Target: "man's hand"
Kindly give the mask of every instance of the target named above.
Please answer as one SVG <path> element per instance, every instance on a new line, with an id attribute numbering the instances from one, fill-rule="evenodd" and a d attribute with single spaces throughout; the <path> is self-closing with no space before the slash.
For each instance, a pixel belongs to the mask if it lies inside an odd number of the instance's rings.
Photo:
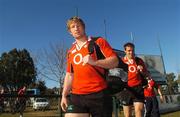
<path id="1" fill-rule="evenodd" d="M 141 73 L 143 69 L 143 66 L 139 65 L 137 67 L 137 71 L 138 69 Z"/>
<path id="2" fill-rule="evenodd" d="M 62 96 L 61 103 L 61 107 L 64 112 L 65 112 L 68 106 L 68 102 L 66 97 Z"/>
<path id="3" fill-rule="evenodd" d="M 160 102 L 163 103 L 164 101 L 164 99 L 162 95 L 160 95 Z"/>
<path id="4" fill-rule="evenodd" d="M 93 59 L 89 54 L 87 55 L 83 58 L 83 65 L 87 64 L 94 65 L 95 65 L 95 60 L 93 60 Z"/>

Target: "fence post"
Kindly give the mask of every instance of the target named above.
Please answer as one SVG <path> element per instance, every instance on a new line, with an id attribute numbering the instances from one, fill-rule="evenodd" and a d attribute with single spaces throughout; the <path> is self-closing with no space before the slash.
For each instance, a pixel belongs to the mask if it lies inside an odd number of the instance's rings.
<path id="1" fill-rule="evenodd" d="M 114 116 L 117 117 L 118 117 L 118 109 L 116 101 L 116 97 L 114 96 L 112 97 L 113 101 L 113 108 Z"/>

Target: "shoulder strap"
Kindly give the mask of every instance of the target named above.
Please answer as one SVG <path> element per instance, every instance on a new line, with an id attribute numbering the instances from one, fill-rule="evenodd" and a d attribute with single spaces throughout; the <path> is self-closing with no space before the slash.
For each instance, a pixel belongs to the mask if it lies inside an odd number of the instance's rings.
<path id="1" fill-rule="evenodd" d="M 92 37 L 89 43 L 88 48 L 89 54 L 90 54 L 94 53 L 94 49 L 95 41 L 100 37 Z"/>
<path id="2" fill-rule="evenodd" d="M 135 57 L 135 61 L 137 65 L 140 65 L 140 58 L 139 57 Z M 145 76 L 145 74 L 141 72 L 139 72 L 140 76 L 144 78 Z"/>
<path id="3" fill-rule="evenodd" d="M 140 75 L 143 79 L 148 80 L 148 78 L 149 74 L 146 72 L 147 73 L 143 72 L 139 72 Z M 140 65 L 140 58 L 139 57 L 135 57 L 136 64 L 139 65 Z"/>
<path id="4" fill-rule="evenodd" d="M 101 51 L 100 48 L 96 43 L 96 41 L 101 37 L 92 37 L 90 42 L 89 43 L 88 48 L 89 54 L 93 54 L 95 49 L 98 60 L 100 59 L 104 59 L 105 57 Z"/>
<path id="5" fill-rule="evenodd" d="M 105 58 L 105 57 L 102 53 L 99 46 L 96 44 L 96 40 L 97 40 L 101 37 L 92 37 L 89 43 L 88 48 L 89 54 L 93 54 L 95 49 L 96 53 L 96 55 L 98 60 L 101 59 Z M 105 79 L 105 77 L 106 79 L 105 74 L 103 74 L 97 69 L 93 66 L 92 66 L 97 72 L 101 77 Z"/>
<path id="6" fill-rule="evenodd" d="M 128 65 L 127 64 L 123 62 L 122 57 L 121 59 L 118 55 L 117 58 L 118 56 L 118 60 L 119 62 L 118 67 L 121 68 L 126 72 L 128 72 Z"/>
<path id="7" fill-rule="evenodd" d="M 135 61 L 137 65 L 140 65 L 140 58 L 139 57 L 135 57 Z"/>

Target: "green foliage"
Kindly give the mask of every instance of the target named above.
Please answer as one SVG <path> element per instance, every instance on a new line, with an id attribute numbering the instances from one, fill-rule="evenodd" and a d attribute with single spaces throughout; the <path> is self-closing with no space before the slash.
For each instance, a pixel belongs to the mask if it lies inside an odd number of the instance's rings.
<path id="1" fill-rule="evenodd" d="M 177 83 L 180 85 L 180 72 L 178 75 Z"/>
<path id="2" fill-rule="evenodd" d="M 46 88 L 45 81 L 39 79 L 35 82 L 32 83 L 27 87 L 31 89 L 31 88 L 35 88 L 39 89 L 41 94 L 46 94 L 47 86 Z"/>
<path id="3" fill-rule="evenodd" d="M 32 83 L 33 82 L 35 82 L 36 78 L 36 69 L 34 65 L 33 60 L 30 55 L 28 51 L 25 49 L 21 50 L 13 49 L 7 53 L 3 53 L 0 59 L 0 81 L 1 85 L 2 85 L 8 88 L 18 88 L 24 85 L 28 85 Z"/>
<path id="4" fill-rule="evenodd" d="M 45 85 L 45 81 L 41 81 L 40 79 L 37 83 L 37 87 L 36 88 L 40 89 L 41 94 L 45 94 L 45 92 L 47 88 Z"/>
<path id="5" fill-rule="evenodd" d="M 168 85 L 170 94 L 173 94 L 178 93 L 178 81 L 175 79 L 176 77 L 174 73 L 170 73 L 166 75 Z"/>

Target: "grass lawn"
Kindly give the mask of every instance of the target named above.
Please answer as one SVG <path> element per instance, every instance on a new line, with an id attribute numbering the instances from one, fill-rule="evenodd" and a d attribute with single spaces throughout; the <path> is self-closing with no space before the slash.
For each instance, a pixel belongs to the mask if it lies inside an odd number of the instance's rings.
<path id="1" fill-rule="evenodd" d="M 176 111 L 178 112 L 174 112 L 166 114 L 161 115 L 161 117 L 180 117 L 180 111 Z"/>
<path id="2" fill-rule="evenodd" d="M 180 117 L 180 111 L 176 111 L 178 112 L 167 113 L 165 114 L 161 114 L 160 117 Z M 124 117 L 123 113 L 122 111 L 119 115 L 119 117 Z"/>
<path id="3" fill-rule="evenodd" d="M 58 114 L 57 110 L 50 110 L 46 111 L 28 111 L 30 112 L 26 111 L 24 114 L 24 117 L 59 117 L 59 112 Z M 162 114 L 161 117 L 180 117 L 180 111 L 176 111 L 178 112 L 166 113 L 168 114 Z M 2 113 L 1 115 L 0 113 L 0 117 L 19 117 L 19 116 L 18 112 L 17 114 L 6 113 Z M 119 114 L 119 117 L 124 117 L 123 113 L 121 111 Z"/>
<path id="4" fill-rule="evenodd" d="M 32 108 L 33 107 L 27 107 L 24 113 L 23 112 L 24 117 L 59 117 L 60 114 L 59 113 L 57 109 L 58 108 L 52 108 L 48 110 L 43 111 L 43 110 L 34 111 Z M 19 113 L 13 114 L 9 112 L 8 113 L 8 109 L 5 113 L 1 113 L 0 116 L 1 117 L 19 117 Z"/>
<path id="5" fill-rule="evenodd" d="M 24 115 L 24 117 L 59 117 L 59 113 L 57 111 L 53 110 L 54 111 L 50 110 L 48 111 L 36 111 L 26 112 L 22 115 Z M 0 113 L 0 117 L 19 117 L 19 113 L 14 114 L 8 113 L 2 113 L 1 115 Z"/>

